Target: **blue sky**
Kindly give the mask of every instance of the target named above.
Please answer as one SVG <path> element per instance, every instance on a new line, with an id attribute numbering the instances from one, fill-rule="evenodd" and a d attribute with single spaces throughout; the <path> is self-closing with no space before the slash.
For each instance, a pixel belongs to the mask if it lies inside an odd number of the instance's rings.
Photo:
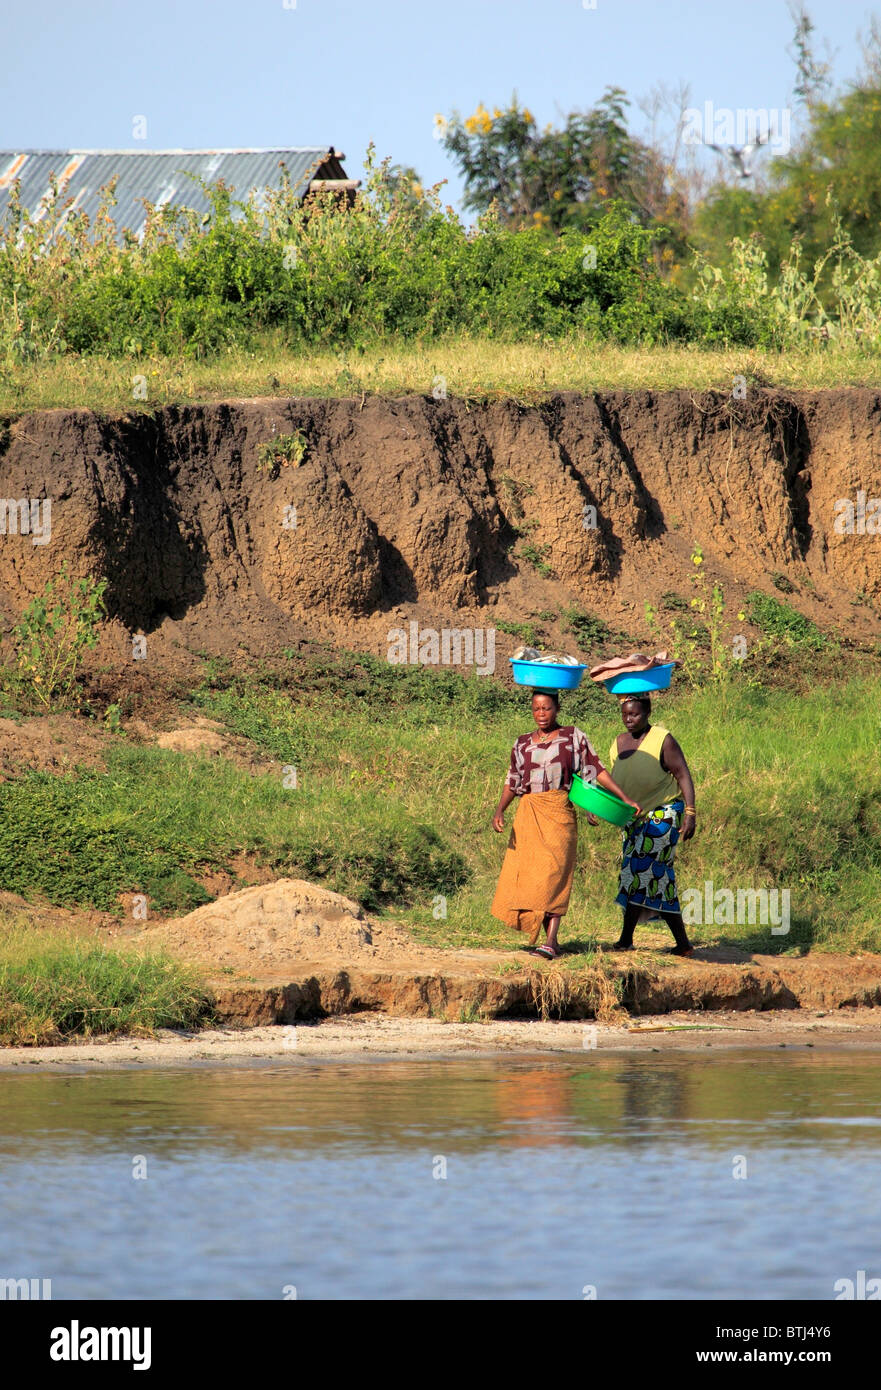
<path id="1" fill-rule="evenodd" d="M 695 107 L 712 100 L 715 108 L 786 108 L 795 70 L 786 52 L 793 26 L 784 0 L 595 0 L 595 10 L 576 0 L 271 0 L 153 0 L 146 4 L 109 0 L 44 0 L 37 6 L 1 0 L 4 57 L 0 110 L 0 148 L 208 148 L 332 143 L 346 153 L 347 173 L 358 176 L 368 140 L 399 163 L 414 165 L 427 183 L 449 178 L 443 197 L 458 206 L 462 185 L 433 131 L 434 114 L 507 104 L 514 89 L 542 124 L 593 105 L 607 85 L 618 84 L 634 99 L 631 127 L 639 132 L 646 123 L 634 104 L 661 80 L 671 87 L 687 81 Z M 855 0 L 808 0 L 819 38 L 833 45 L 835 79 L 845 83 L 859 65 L 857 31 L 865 28 L 874 7 Z M 146 116 L 147 140 L 133 138 L 134 117 Z"/>

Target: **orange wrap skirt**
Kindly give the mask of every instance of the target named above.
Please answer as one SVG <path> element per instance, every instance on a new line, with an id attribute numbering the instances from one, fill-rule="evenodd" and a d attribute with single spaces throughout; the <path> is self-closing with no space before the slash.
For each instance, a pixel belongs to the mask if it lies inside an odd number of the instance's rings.
<path id="1" fill-rule="evenodd" d="M 577 844 L 576 810 L 564 789 L 520 795 L 491 910 L 492 915 L 509 926 L 529 935 L 531 945 L 537 941 L 546 915 L 563 915 L 568 908 L 574 873 Z"/>

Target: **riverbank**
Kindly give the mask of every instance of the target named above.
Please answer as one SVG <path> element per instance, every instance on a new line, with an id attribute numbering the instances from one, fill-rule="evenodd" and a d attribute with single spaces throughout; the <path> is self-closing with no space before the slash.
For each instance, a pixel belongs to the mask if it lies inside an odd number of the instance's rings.
<path id="1" fill-rule="evenodd" d="M 88 411 L 48 411 L 0 425 L 0 448 L 11 496 L 29 497 L 35 476 L 53 507 L 60 550 L 24 541 L 0 589 L 7 634 L 0 653 L 0 1041 L 35 1046 L 108 1031 L 131 1035 L 162 1027 L 287 1025 L 371 1013 L 481 1025 L 487 1020 L 623 1020 L 672 1012 L 864 1008 L 881 1004 L 881 773 L 878 766 L 878 559 L 871 534 L 834 525 L 842 500 L 864 505 L 872 477 L 853 471 L 854 441 L 871 444 L 880 402 L 876 391 L 758 393 L 732 416 L 725 399 L 650 391 L 558 396 L 540 406 L 410 398 L 253 400 L 105 420 Z M 677 872 L 695 957 L 671 959 L 667 929 L 639 928 L 635 953 L 617 954 L 619 833 L 582 819 L 562 959 L 545 966 L 489 912 L 506 841 L 490 825 L 513 740 L 531 725 L 529 691 L 513 685 L 508 657 L 523 642 L 596 660 L 669 643 L 682 668 L 654 711 L 685 749 L 698 793 L 698 833 L 677 851 Z M 67 690 L 56 689 L 44 608 L 51 598 L 97 641 Z M 564 697 L 562 719 L 583 728 L 603 757 L 621 726 L 617 703 L 590 681 Z M 645 574 L 656 568 L 666 585 L 646 603 Z M 97 625 L 98 576 L 108 622 Z M 272 439 L 289 452 L 272 463 Z"/>
<path id="2" fill-rule="evenodd" d="M 163 1030 L 156 1037 L 77 1040 L 61 1046 L 0 1049 L 0 1072 L 41 1070 L 74 1071 L 234 1066 L 265 1064 L 295 1065 L 323 1061 L 438 1059 L 516 1054 L 536 1056 L 630 1054 L 735 1050 L 815 1049 L 819 1051 L 881 1052 L 881 1012 L 872 1008 L 840 1011 L 721 1012 L 699 1022 L 689 1013 L 648 1016 L 622 1024 L 526 1020 L 489 1021 L 485 1023 L 445 1023 L 438 1020 L 365 1014 L 290 1026 L 266 1026 L 249 1029 L 218 1028 L 195 1033 Z"/>
<path id="3" fill-rule="evenodd" d="M 0 1039 L 11 1046 L 63 1045 L 72 1033 L 88 1038 L 106 1033 L 150 1037 L 162 1028 L 260 1030 L 270 1026 L 290 1029 L 334 1019 L 427 1021 L 441 1025 L 512 1025 L 520 1038 L 523 1027 L 567 1020 L 575 1026 L 629 1027 L 647 1018 L 687 1015 L 695 1027 L 725 1017 L 871 1013 L 881 1004 L 881 954 L 770 953 L 733 941 L 697 941 L 693 956 L 683 960 L 670 954 L 669 937 L 660 923 L 640 927 L 637 949 L 625 953 L 599 941 L 567 943 L 559 960 L 546 963 L 512 942 L 476 949 L 428 944 L 400 922 L 367 916 L 358 902 L 305 880 L 283 878 L 229 893 L 181 918 L 120 929 L 118 922 L 71 913 L 51 921 L 19 899 L 14 924 L 0 930 Z"/>
<path id="4" fill-rule="evenodd" d="M 704 1013 L 873 1007 L 881 1003 L 881 955 L 867 952 L 850 955 L 816 952 L 804 955 L 773 953 L 735 941 L 697 941 L 693 957 L 682 960 L 669 954 L 670 937 L 661 923 L 640 927 L 636 950 L 624 953 L 598 942 L 567 942 L 561 958 L 544 963 L 510 940 L 476 949 L 421 941 L 401 923 L 367 916 L 358 902 L 303 880 L 284 879 L 234 892 L 175 921 L 149 926 L 127 940 L 135 951 L 159 951 L 198 969 L 210 992 L 214 1022 L 243 1028 L 370 1013 L 462 1023 L 525 1018 L 589 1020 L 612 1024 L 630 1017 L 689 1011 Z"/>

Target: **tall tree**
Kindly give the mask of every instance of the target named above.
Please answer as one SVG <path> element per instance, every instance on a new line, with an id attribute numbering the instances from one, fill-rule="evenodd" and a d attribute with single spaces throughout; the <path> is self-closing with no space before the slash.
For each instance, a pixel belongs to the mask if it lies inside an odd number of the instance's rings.
<path id="1" fill-rule="evenodd" d="M 628 99 L 622 89 L 610 86 L 596 105 L 586 112 L 570 112 L 560 130 L 549 124 L 540 130 L 529 108 L 520 106 L 515 93 L 508 108 L 490 111 L 481 103 L 472 115 L 463 120 L 458 113 L 442 125 L 444 145 L 454 159 L 465 181 L 464 205 L 471 210 L 484 213 L 493 203 L 501 220 L 512 227 L 539 226 L 558 232 L 568 227 L 588 229 L 613 199 L 626 205 L 644 227 L 653 224 L 669 195 L 663 163 L 655 152 L 629 132 L 627 122 Z"/>
<path id="2" fill-rule="evenodd" d="M 819 60 L 816 55 L 814 41 L 815 26 L 804 3 L 799 0 L 790 0 L 789 11 L 795 27 L 791 46 L 787 51 L 796 64 L 796 78 L 793 88 L 793 97 L 809 109 L 822 101 L 831 88 L 831 62 Z"/>
<path id="3" fill-rule="evenodd" d="M 803 114 L 803 130 L 791 149 L 766 163 L 767 176 L 750 187 L 715 185 L 698 208 L 692 225 L 695 244 L 715 263 L 724 263 L 731 238 L 759 232 L 767 250 L 772 275 L 789 255 L 795 242 L 801 244 L 803 265 L 812 266 L 827 254 L 835 239 L 835 219 L 840 215 L 843 231 L 861 255 L 873 257 L 881 253 L 881 31 L 875 22 L 863 42 L 863 71 L 838 95 L 831 92 L 830 65 L 815 57 L 814 26 L 803 4 L 790 7 L 796 30 L 790 52 L 797 69 L 792 93 Z M 830 261 L 820 285 L 827 284 L 835 266 Z"/>

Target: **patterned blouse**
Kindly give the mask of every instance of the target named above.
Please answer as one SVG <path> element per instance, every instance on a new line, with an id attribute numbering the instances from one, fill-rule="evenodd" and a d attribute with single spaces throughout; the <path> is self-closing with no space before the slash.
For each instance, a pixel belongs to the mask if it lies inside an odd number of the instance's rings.
<path id="1" fill-rule="evenodd" d="M 532 732 L 522 735 L 513 744 L 510 766 L 505 785 L 517 795 L 555 790 L 570 790 L 574 774 L 585 775 L 586 770 L 592 768 L 596 774 L 605 770 L 595 750 L 582 730 L 575 725 L 559 728 L 554 739 L 545 745 L 534 744 Z"/>

